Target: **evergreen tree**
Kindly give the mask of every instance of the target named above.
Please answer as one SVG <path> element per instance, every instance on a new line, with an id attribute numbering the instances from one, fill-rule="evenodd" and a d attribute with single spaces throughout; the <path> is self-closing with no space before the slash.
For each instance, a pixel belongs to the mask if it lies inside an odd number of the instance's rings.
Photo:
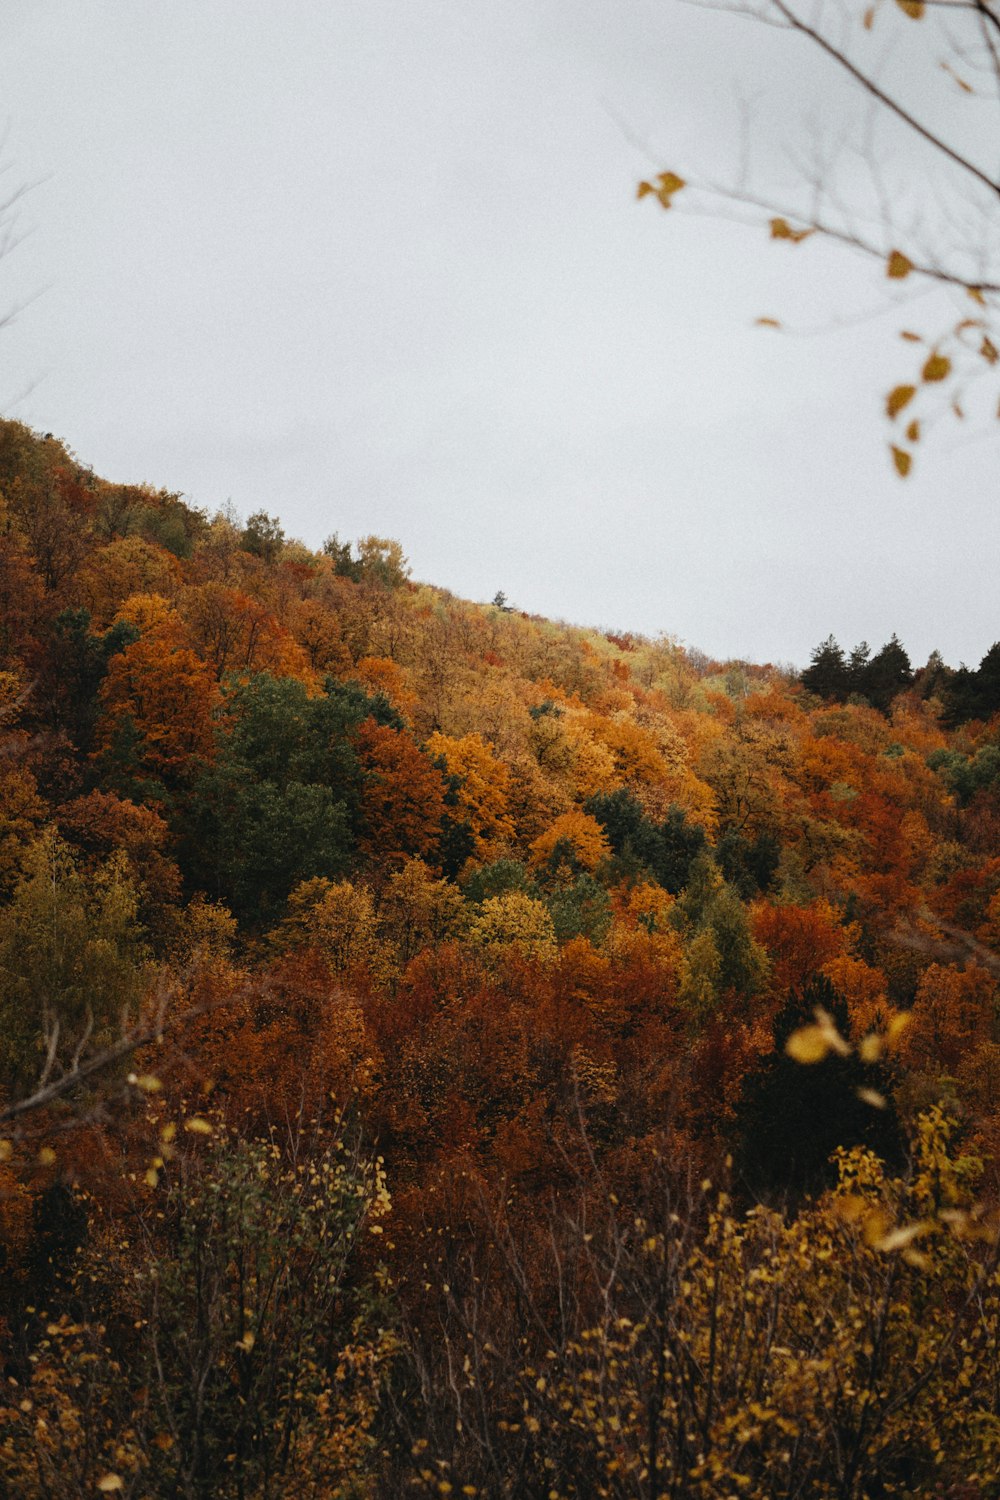
<path id="1" fill-rule="evenodd" d="M 849 667 L 842 649 L 832 634 L 812 652 L 810 665 L 801 675 L 800 681 L 807 690 L 822 698 L 842 702 L 851 690 L 851 679 Z"/>

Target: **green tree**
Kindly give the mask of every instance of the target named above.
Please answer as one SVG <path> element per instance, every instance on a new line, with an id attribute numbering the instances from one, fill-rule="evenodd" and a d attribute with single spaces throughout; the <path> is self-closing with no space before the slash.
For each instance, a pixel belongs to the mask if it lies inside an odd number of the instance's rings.
<path id="1" fill-rule="evenodd" d="M 309 877 L 342 877 L 352 865 L 360 829 L 362 773 L 354 743 L 357 731 L 366 718 L 399 729 L 401 721 L 383 697 L 370 698 L 357 684 L 328 681 L 324 693 L 313 697 L 299 680 L 261 674 L 231 688 L 223 705 L 217 762 L 197 782 L 186 814 L 183 865 L 190 883 L 225 901 L 240 920 L 256 927 L 274 919 L 292 888 Z"/>
<path id="2" fill-rule="evenodd" d="M 854 654 L 849 665 L 842 649 L 832 634 L 812 651 L 809 667 L 802 672 L 800 681 L 807 690 L 826 700 L 844 701 L 851 690 Z"/>
<path id="3" fill-rule="evenodd" d="M 912 684 L 914 675 L 908 654 L 895 634 L 866 665 L 860 676 L 860 689 L 876 709 L 887 714 L 896 695 L 904 691 Z"/>
<path id="4" fill-rule="evenodd" d="M 258 556 L 265 562 L 270 564 L 276 561 L 280 555 L 285 541 L 285 535 L 278 519 L 261 510 L 249 516 L 241 537 L 241 545 L 244 550 Z"/>

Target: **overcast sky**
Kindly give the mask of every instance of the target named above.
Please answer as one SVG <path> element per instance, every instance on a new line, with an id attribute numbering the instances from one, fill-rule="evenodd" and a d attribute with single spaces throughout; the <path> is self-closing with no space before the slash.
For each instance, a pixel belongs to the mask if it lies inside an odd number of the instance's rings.
<path id="1" fill-rule="evenodd" d="M 480 600 L 502 589 L 516 606 L 579 623 L 671 634 L 714 654 L 801 663 L 831 630 L 846 646 L 898 632 L 918 664 L 937 646 L 951 662 L 976 662 L 1000 632 L 996 582 L 1000 521 L 994 434 L 942 424 L 905 486 L 891 475 L 880 399 L 911 371 L 898 311 L 841 329 L 835 322 L 881 305 L 885 284 L 872 267 L 823 245 L 769 245 L 762 231 L 670 213 L 634 198 L 638 178 L 697 158 L 721 170 L 735 155 L 738 86 L 761 112 L 837 103 L 822 68 L 775 33 L 670 0 L 4 0 L 0 12 L 0 112 L 8 120 L 8 181 L 37 180 L 20 216 L 28 237 L 0 266 L 2 305 L 40 293 L 0 335 L 4 411 L 60 437 L 102 477 L 168 486 L 211 511 L 230 500 L 243 516 L 263 507 L 310 544 L 373 533 L 400 539 L 418 577 Z M 753 326 L 761 314 L 819 332 L 792 337 Z M 906 316 L 933 328 L 936 307 L 924 302 Z"/>

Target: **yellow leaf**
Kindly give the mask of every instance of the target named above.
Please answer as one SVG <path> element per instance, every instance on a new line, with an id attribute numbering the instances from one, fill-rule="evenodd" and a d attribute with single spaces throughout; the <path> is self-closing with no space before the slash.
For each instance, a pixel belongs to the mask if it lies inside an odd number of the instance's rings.
<path id="1" fill-rule="evenodd" d="M 190 1133 L 202 1135 L 209 1135 L 213 1133 L 213 1128 L 209 1121 L 200 1116 L 192 1116 L 185 1120 L 184 1127 Z"/>
<path id="2" fill-rule="evenodd" d="M 965 415 L 964 410 L 957 401 L 953 401 L 951 405 L 951 409 L 954 415 L 960 420 L 964 420 Z"/>
<path id="3" fill-rule="evenodd" d="M 875 1249 L 892 1227 L 892 1220 L 890 1214 L 882 1207 L 873 1209 L 865 1216 L 862 1227 L 862 1231 L 865 1242 Z"/>
<path id="4" fill-rule="evenodd" d="M 986 300 L 980 288 L 976 287 L 968 287 L 967 292 L 969 296 L 975 303 L 981 307 L 986 307 Z"/>
<path id="5" fill-rule="evenodd" d="M 919 20 L 924 16 L 925 10 L 924 0 L 895 0 L 898 6 L 910 19 Z"/>
<path id="6" fill-rule="evenodd" d="M 886 1029 L 886 1040 L 889 1045 L 895 1044 L 910 1025 L 912 1020 L 911 1011 L 901 1011 L 894 1015 L 890 1020 Z"/>
<path id="7" fill-rule="evenodd" d="M 887 276 L 893 279 L 902 279 L 909 275 L 913 269 L 913 264 L 903 253 L 897 250 L 893 250 L 888 257 L 887 266 Z"/>
<path id="8" fill-rule="evenodd" d="M 947 378 L 951 371 L 951 361 L 945 356 L 935 352 L 931 354 L 925 363 L 921 372 L 921 377 L 925 383 L 937 383 Z"/>
<path id="9" fill-rule="evenodd" d="M 0 1139 L 0 1162 L 5 1162 L 11 1159 L 13 1152 L 13 1144 L 10 1139 Z"/>
<path id="10" fill-rule="evenodd" d="M 42 1147 L 38 1152 L 37 1159 L 40 1166 L 50 1166 L 54 1164 L 57 1158 L 54 1150 L 50 1147 Z"/>
<path id="11" fill-rule="evenodd" d="M 851 1049 L 849 1045 L 840 1035 L 831 1016 L 824 1008 L 817 1006 L 814 1010 L 816 1022 L 825 1033 L 829 1047 L 843 1057 L 850 1055 Z"/>
<path id="12" fill-rule="evenodd" d="M 900 337 L 906 341 L 919 343 L 923 341 L 922 337 L 913 331 L 905 330 L 900 332 Z"/>
<path id="13" fill-rule="evenodd" d="M 159 1078 L 151 1074 L 136 1075 L 135 1073 L 129 1073 L 127 1081 L 133 1086 L 150 1093 L 159 1092 L 162 1088 L 162 1084 Z"/>
<path id="14" fill-rule="evenodd" d="M 865 1087 L 859 1087 L 856 1092 L 859 1099 L 874 1108 L 883 1109 L 886 1107 L 886 1099 L 879 1091 Z"/>
<path id="15" fill-rule="evenodd" d="M 113 1473 L 109 1473 L 101 1478 L 97 1483 L 97 1487 L 98 1491 L 105 1493 L 117 1492 L 123 1490 L 125 1486 L 122 1477 Z"/>
<path id="16" fill-rule="evenodd" d="M 647 181 L 640 182 L 637 191 L 637 197 L 641 199 L 650 194 L 654 195 L 665 209 L 670 208 L 672 196 L 686 186 L 686 180 L 670 170 L 659 175 L 656 179 L 656 185 Z"/>
<path id="17" fill-rule="evenodd" d="M 830 1050 L 830 1042 L 826 1029 L 819 1025 L 807 1025 L 796 1030 L 789 1037 L 785 1046 L 785 1053 L 799 1063 L 812 1064 L 822 1061 Z"/>
<path id="18" fill-rule="evenodd" d="M 903 1248 L 911 1244 L 913 1240 L 926 1232 L 927 1226 L 921 1222 L 917 1222 L 887 1230 L 878 1240 L 873 1242 L 873 1247 L 883 1252 L 888 1252 Z"/>
<path id="19" fill-rule="evenodd" d="M 912 464 L 912 456 L 904 450 L 892 445 L 891 450 L 895 467 L 901 477 L 907 477 L 910 471 Z"/>
<path id="20" fill-rule="evenodd" d="M 863 25 L 866 30 L 871 30 L 873 26 L 875 17 L 875 11 L 874 7 L 870 7 L 864 12 L 863 19 Z"/>
<path id="21" fill-rule="evenodd" d="M 815 229 L 795 229 L 783 218 L 777 217 L 770 220 L 771 238 L 785 240 L 795 244 L 800 243 L 814 233 Z"/>
<path id="22" fill-rule="evenodd" d="M 979 352 L 984 359 L 991 365 L 996 364 L 1000 356 L 1000 352 L 988 336 L 984 336 Z"/>
<path id="23" fill-rule="evenodd" d="M 859 1044 L 858 1051 L 860 1058 L 864 1063 L 869 1064 L 876 1062 L 880 1057 L 882 1052 L 882 1039 L 878 1034 L 873 1032 L 866 1035 Z"/>
<path id="24" fill-rule="evenodd" d="M 686 184 L 685 180 L 677 174 L 671 171 L 660 173 L 657 179 L 659 186 L 659 193 L 671 194 L 683 188 Z"/>
<path id="25" fill-rule="evenodd" d="M 916 385 L 899 385 L 890 392 L 886 399 L 886 410 L 890 419 L 894 419 L 912 399 L 916 392 Z"/>
<path id="26" fill-rule="evenodd" d="M 763 316 L 765 317 L 759 317 L 755 320 L 756 326 L 766 327 L 778 329 L 782 326 L 778 319 L 771 317 Z"/>
<path id="27" fill-rule="evenodd" d="M 150 1167 L 145 1174 L 144 1180 L 149 1187 L 154 1188 L 158 1185 L 159 1179 L 158 1171 L 154 1167 Z"/>
<path id="28" fill-rule="evenodd" d="M 905 430 L 905 434 L 907 441 L 914 443 L 918 442 L 920 437 L 920 422 L 915 419 L 910 422 Z"/>

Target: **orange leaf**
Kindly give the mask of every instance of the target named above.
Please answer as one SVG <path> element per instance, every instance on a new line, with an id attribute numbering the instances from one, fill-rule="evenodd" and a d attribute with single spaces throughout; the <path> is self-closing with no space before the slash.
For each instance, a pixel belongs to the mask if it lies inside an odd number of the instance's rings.
<path id="1" fill-rule="evenodd" d="M 893 445 L 891 448 L 894 464 L 897 471 L 901 477 L 905 477 L 909 474 L 912 464 L 912 456 L 907 452 Z"/>
<path id="2" fill-rule="evenodd" d="M 930 355 L 923 367 L 921 374 L 923 381 L 927 383 L 936 383 L 945 380 L 952 370 L 951 361 L 945 356 L 935 352 Z"/>
<path id="3" fill-rule="evenodd" d="M 777 217 L 770 220 L 771 238 L 785 240 L 795 244 L 800 243 L 816 231 L 810 228 L 796 230 L 783 218 Z"/>
<path id="4" fill-rule="evenodd" d="M 899 385 L 890 392 L 886 399 L 886 410 L 890 419 L 894 419 L 908 404 L 916 393 L 916 385 Z"/>
<path id="5" fill-rule="evenodd" d="M 887 276 L 893 279 L 902 279 L 909 275 L 913 269 L 913 263 L 901 251 L 893 250 L 890 254 L 887 261 Z"/>

